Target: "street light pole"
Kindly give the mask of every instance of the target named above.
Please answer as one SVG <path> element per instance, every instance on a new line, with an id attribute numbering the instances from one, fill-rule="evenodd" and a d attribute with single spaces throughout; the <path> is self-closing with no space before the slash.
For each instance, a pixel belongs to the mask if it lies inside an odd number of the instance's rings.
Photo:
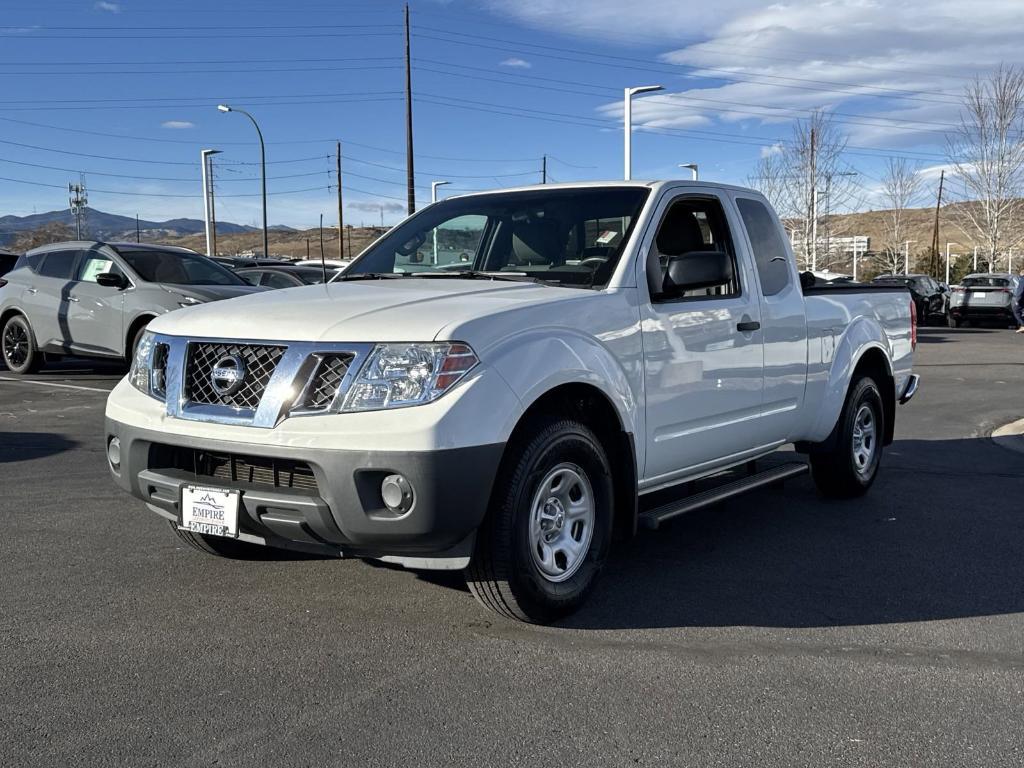
<path id="1" fill-rule="evenodd" d="M 631 179 L 631 143 L 632 121 L 632 96 L 642 93 L 664 90 L 662 85 L 653 85 L 652 86 L 628 87 L 624 89 L 624 179 L 628 181 Z"/>
<path id="2" fill-rule="evenodd" d="M 945 268 L 945 284 L 948 286 L 950 282 L 950 246 L 958 243 L 952 243 L 949 241 L 946 242 L 945 257 L 946 261 Z"/>
<path id="3" fill-rule="evenodd" d="M 698 167 L 699 167 L 697 163 L 688 163 L 684 164 L 680 164 L 679 167 L 685 169 L 689 169 L 691 172 L 691 177 L 692 181 L 698 181 Z"/>
<path id="4" fill-rule="evenodd" d="M 915 243 L 918 241 L 910 241 L 905 241 L 904 256 L 904 274 L 909 274 L 909 246 L 911 243 Z"/>
<path id="5" fill-rule="evenodd" d="M 269 257 L 267 211 L 266 171 L 265 148 L 263 136 L 259 126 L 254 117 L 247 111 L 222 104 L 218 106 L 218 110 L 224 113 L 233 112 L 237 112 L 244 115 L 249 118 L 256 130 L 260 145 L 261 167 L 262 201 L 263 227 L 263 254 L 264 258 Z"/>
<path id="6" fill-rule="evenodd" d="M 432 244 L 433 248 L 432 253 L 432 262 L 435 266 L 438 262 L 438 240 L 437 227 L 435 226 L 432 231 Z M 431 181 L 431 203 L 437 203 L 437 191 L 438 187 L 449 184 L 449 181 Z"/>
<path id="7" fill-rule="evenodd" d="M 208 256 L 216 256 L 216 249 L 215 240 L 216 236 L 215 225 L 213 179 L 212 175 L 213 171 L 211 157 L 222 151 L 211 149 L 203 149 L 201 153 L 204 212 L 204 221 L 206 241 L 206 251 Z"/>

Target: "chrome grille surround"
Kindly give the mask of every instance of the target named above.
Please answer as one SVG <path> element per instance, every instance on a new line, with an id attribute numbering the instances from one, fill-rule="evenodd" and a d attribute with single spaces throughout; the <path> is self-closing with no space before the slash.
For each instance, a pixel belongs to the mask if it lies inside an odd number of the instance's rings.
<path id="1" fill-rule="evenodd" d="M 188 346 L 185 380 L 185 397 L 190 403 L 208 405 L 221 405 L 254 410 L 258 407 L 269 382 L 286 348 L 282 346 L 239 344 L 224 342 L 191 342 Z M 241 389 L 231 394 L 222 394 L 217 392 L 212 382 L 212 372 L 221 359 L 234 355 L 244 362 L 245 379 Z"/>
<path id="2" fill-rule="evenodd" d="M 166 345 L 166 412 L 169 417 L 188 420 L 272 429 L 285 418 L 337 412 L 355 375 L 374 347 L 373 343 L 305 342 L 287 342 L 272 340 L 181 337 L 156 334 L 155 342 Z M 190 370 L 192 349 L 236 349 L 232 354 L 248 351 L 260 359 L 260 390 L 258 398 L 243 389 L 228 398 L 222 398 L 210 388 L 197 397 Z M 348 360 L 343 372 L 338 361 L 325 369 L 324 363 L 329 360 Z M 265 357 L 267 350 L 281 350 L 272 357 Z M 332 398 L 330 389 L 336 382 L 337 389 Z"/>

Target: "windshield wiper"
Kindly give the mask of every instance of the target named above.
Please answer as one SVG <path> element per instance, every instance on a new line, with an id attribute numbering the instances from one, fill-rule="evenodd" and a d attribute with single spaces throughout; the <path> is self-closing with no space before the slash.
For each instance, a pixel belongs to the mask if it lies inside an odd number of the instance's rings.
<path id="1" fill-rule="evenodd" d="M 428 277 L 440 279 L 457 279 L 490 280 L 521 282 L 544 283 L 540 279 L 518 272 L 496 272 L 477 270 L 451 271 L 425 272 L 409 273 L 412 277 Z"/>
<path id="2" fill-rule="evenodd" d="M 408 277 L 411 273 L 395 273 L 367 272 L 365 273 L 343 273 L 332 278 L 327 282 L 357 281 L 355 280 L 378 280 L 387 279 Z"/>

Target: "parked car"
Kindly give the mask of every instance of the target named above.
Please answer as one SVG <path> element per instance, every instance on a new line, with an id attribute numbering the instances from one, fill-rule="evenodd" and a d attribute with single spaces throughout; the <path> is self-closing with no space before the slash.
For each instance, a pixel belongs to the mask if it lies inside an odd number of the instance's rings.
<path id="1" fill-rule="evenodd" d="M 324 259 L 323 262 L 319 259 L 305 259 L 295 262 L 295 266 L 309 266 L 320 267 L 324 265 L 329 269 L 338 270 L 342 270 L 349 266 L 352 262 L 348 259 Z"/>
<path id="2" fill-rule="evenodd" d="M 951 295 L 948 321 L 950 326 L 955 328 L 977 321 L 996 322 L 1017 328 L 1012 309 L 1012 298 L 1019 276 L 1006 273 L 979 273 L 969 275 L 963 279 Z"/>
<path id="3" fill-rule="evenodd" d="M 84 241 L 58 243 L 31 250 L 20 258 L 15 268 L 0 280 L 0 343 L 5 363 L 11 372 L 21 374 L 38 370 L 47 354 L 129 359 L 147 324 L 156 317 L 176 309 L 265 290 L 251 286 L 232 273 L 204 256 L 184 248 L 128 243 L 108 243 Z"/>
<path id="4" fill-rule="evenodd" d="M 325 283 L 323 267 L 279 266 L 266 266 L 240 269 L 236 271 L 237 275 L 251 285 L 257 285 L 273 289 L 296 287 L 306 285 Z M 327 269 L 327 281 L 337 274 L 337 270 Z"/>
<path id="5" fill-rule="evenodd" d="M 823 496 L 853 498 L 869 490 L 893 433 L 897 404 L 913 397 L 919 378 L 910 371 L 916 338 L 911 299 L 904 285 L 802 285 L 784 229 L 762 194 L 735 186 L 687 182 L 550 185 L 450 198 L 421 210 L 371 246 L 329 285 L 273 292 L 156 318 L 143 337 L 132 369 L 107 400 L 105 436 L 110 473 L 117 483 L 167 520 L 175 534 L 199 550 L 219 556 L 246 557 L 263 545 L 335 556 L 368 557 L 420 569 L 465 569 L 471 591 L 483 605 L 506 617 L 544 623 L 579 608 L 593 588 L 613 540 L 743 492 L 810 472 Z M 746 474 L 750 463 L 793 442 L 811 461 L 785 461 Z M 469 271 L 447 272 L 432 260 L 436 240 L 439 252 L 471 253 Z M 667 502 L 662 491 L 684 492 L 697 480 L 710 486 Z"/>
<path id="6" fill-rule="evenodd" d="M 210 259 L 230 269 L 234 270 L 259 266 L 279 266 L 293 263 L 292 262 L 276 258 L 251 257 L 237 257 L 211 256 Z"/>
<path id="7" fill-rule="evenodd" d="M 877 276 L 872 282 L 876 284 L 903 284 L 908 288 L 914 300 L 918 321 L 921 325 L 936 324 L 945 324 L 947 320 L 948 299 L 949 293 L 948 288 L 928 275 L 920 274 L 890 274 Z"/>
<path id="8" fill-rule="evenodd" d="M 15 266 L 20 256 L 19 254 L 9 251 L 0 249 L 0 277 L 1 277 L 11 271 Z"/>

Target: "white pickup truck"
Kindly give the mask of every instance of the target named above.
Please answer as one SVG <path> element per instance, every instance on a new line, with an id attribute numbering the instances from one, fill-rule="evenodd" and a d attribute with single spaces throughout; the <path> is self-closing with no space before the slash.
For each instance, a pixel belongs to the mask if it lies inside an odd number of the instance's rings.
<path id="1" fill-rule="evenodd" d="M 106 412 L 107 459 L 115 481 L 168 521 L 177 535 L 202 551 L 228 557 L 250 557 L 262 546 L 382 560 L 415 568 L 465 569 L 470 588 L 483 605 L 515 619 L 544 622 L 566 615 L 588 598 L 614 539 L 745 491 L 810 471 L 823 496 L 846 497 L 864 494 L 876 476 L 883 447 L 892 441 L 896 405 L 913 397 L 919 379 L 910 371 L 917 333 L 911 298 L 903 286 L 815 285 L 812 276 L 799 274 L 779 220 L 760 194 L 712 182 L 664 181 L 541 186 L 452 198 L 425 208 L 376 241 L 330 284 L 295 288 L 176 311 L 152 320 L 129 374 L 110 394 Z M 797 461 L 754 462 L 789 443 L 810 459 Z"/>

